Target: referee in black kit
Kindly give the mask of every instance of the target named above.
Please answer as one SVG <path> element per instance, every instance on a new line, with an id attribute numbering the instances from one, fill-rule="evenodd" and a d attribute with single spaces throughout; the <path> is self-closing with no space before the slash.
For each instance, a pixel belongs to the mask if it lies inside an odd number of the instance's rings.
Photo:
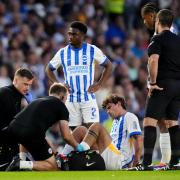
<path id="1" fill-rule="evenodd" d="M 22 108 L 26 106 L 28 103 L 28 101 L 25 96 L 26 96 L 33 81 L 34 77 L 34 76 L 31 71 L 25 68 L 19 68 L 15 73 L 12 85 L 0 88 L 0 134 L 2 131 L 2 129 L 10 124 L 16 114 L 20 112 Z M 0 171 L 5 169 L 9 162 L 10 163 L 14 155 L 15 155 L 19 152 L 19 148 L 17 144 L 12 144 L 11 146 L 4 144 L 0 144 Z"/>
<path id="2" fill-rule="evenodd" d="M 148 57 L 149 55 L 148 66 L 150 79 L 150 83 L 147 102 L 146 107 L 146 111 L 144 121 L 144 157 L 142 167 L 136 170 L 152 170 L 152 166 L 150 166 L 152 162 L 152 155 L 156 139 L 156 126 L 158 121 L 167 120 L 168 128 L 170 134 L 171 148 L 171 159 L 168 168 L 173 169 L 180 169 L 180 164 L 178 164 L 180 155 L 180 130 L 178 124 L 178 116 L 180 105 L 180 37 L 169 31 L 173 21 L 173 15 L 171 11 L 166 9 L 158 11 L 156 18 L 155 26 L 155 30 L 157 34 L 152 39 L 150 44 L 148 48 Z"/>

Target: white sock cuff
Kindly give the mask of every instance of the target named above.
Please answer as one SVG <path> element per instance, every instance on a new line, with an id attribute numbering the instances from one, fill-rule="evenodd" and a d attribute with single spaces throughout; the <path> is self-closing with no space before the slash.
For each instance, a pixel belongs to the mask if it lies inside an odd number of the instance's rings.
<path id="1" fill-rule="evenodd" d="M 61 151 L 63 152 L 59 152 L 58 150 L 58 153 L 62 154 L 61 153 L 65 155 L 69 154 L 70 152 L 74 150 L 74 148 L 68 144 L 66 144 L 63 150 Z"/>
<path id="2" fill-rule="evenodd" d="M 24 169 L 31 170 L 33 169 L 33 162 L 31 161 L 20 161 L 20 169 Z"/>
<path id="3" fill-rule="evenodd" d="M 82 141 L 80 144 L 84 147 L 84 150 L 89 150 L 90 148 L 90 147 L 86 142 Z"/>

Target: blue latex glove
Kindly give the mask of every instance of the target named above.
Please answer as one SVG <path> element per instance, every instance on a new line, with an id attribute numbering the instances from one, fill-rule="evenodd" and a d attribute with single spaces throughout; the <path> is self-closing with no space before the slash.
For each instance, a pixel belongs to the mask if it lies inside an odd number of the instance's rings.
<path id="1" fill-rule="evenodd" d="M 32 102 L 33 100 L 31 93 L 28 92 L 25 96 L 24 94 L 24 96 L 28 104 Z"/>
<path id="2" fill-rule="evenodd" d="M 80 152 L 85 151 L 83 146 L 80 144 L 78 144 L 76 148 L 76 150 Z"/>

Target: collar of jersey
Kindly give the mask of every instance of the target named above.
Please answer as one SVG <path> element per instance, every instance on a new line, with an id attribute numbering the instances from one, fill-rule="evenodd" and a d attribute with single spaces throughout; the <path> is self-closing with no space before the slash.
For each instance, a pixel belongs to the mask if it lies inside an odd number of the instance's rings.
<path id="1" fill-rule="evenodd" d="M 119 121 L 123 116 L 125 116 L 127 112 L 126 113 L 114 119 L 115 120 Z"/>
<path id="2" fill-rule="evenodd" d="M 81 47 L 79 48 L 77 48 L 73 47 L 70 43 L 69 45 L 72 50 L 76 51 L 77 50 L 81 50 L 83 47 L 84 46 L 87 44 L 84 42 L 83 42 Z"/>

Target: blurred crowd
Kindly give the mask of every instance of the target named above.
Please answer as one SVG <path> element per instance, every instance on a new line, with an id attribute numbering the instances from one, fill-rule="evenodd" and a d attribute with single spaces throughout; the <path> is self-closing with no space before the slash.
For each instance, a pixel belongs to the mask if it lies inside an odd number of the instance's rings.
<path id="1" fill-rule="evenodd" d="M 100 108 L 101 122 L 105 121 L 108 117 L 100 106 L 105 96 L 111 93 L 117 93 L 122 94 L 126 97 L 128 110 L 134 113 L 142 120 L 144 115 L 145 100 L 147 93 L 146 85 L 147 75 L 147 48 L 149 41 L 149 34 L 143 24 L 140 13 L 141 7 L 146 3 L 151 1 L 143 0 L 44 0 L 0 0 L 0 87 L 11 84 L 14 72 L 18 68 L 22 66 L 27 67 L 33 71 L 36 77 L 31 90 L 32 95 L 34 99 L 47 95 L 50 83 L 46 77 L 44 69 L 46 65 L 50 60 L 58 49 L 65 46 L 68 42 L 67 35 L 67 30 L 68 26 L 72 21 L 77 20 L 84 22 L 88 25 L 88 31 L 86 41 L 95 45 L 101 49 L 109 58 L 113 63 L 113 74 L 97 94 L 98 104 Z M 155 2 L 160 9 L 165 8 L 169 8 L 173 10 L 175 17 L 174 25 L 180 33 L 180 1 L 176 0 L 153 0 L 150 2 Z M 57 73 L 60 82 L 63 82 L 63 76 L 62 69 L 59 69 Z M 101 73 L 101 68 L 97 66 L 95 79 L 97 80 Z"/>

